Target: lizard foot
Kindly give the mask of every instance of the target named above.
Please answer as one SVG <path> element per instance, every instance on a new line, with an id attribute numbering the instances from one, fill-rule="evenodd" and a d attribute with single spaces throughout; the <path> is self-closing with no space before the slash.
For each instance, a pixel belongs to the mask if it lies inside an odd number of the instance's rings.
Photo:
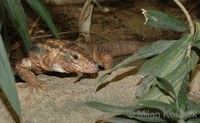
<path id="1" fill-rule="evenodd" d="M 20 86 L 20 88 L 24 88 L 29 87 L 30 93 L 35 89 L 37 92 L 39 89 L 43 90 L 47 90 L 47 87 L 43 86 L 45 85 L 45 82 L 40 80 L 34 80 L 36 81 L 31 81 L 23 84 L 23 85 Z"/>

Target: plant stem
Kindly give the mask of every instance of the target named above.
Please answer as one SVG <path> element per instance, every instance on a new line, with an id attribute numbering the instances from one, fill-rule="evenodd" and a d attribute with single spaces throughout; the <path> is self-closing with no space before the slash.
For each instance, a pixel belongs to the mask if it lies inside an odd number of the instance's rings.
<path id="1" fill-rule="evenodd" d="M 179 0 L 174 0 L 174 1 L 182 10 L 186 16 L 187 19 L 190 26 L 190 31 L 191 35 L 194 35 L 194 31 L 195 31 L 194 25 L 192 20 L 191 17 L 186 9 L 183 5 Z"/>

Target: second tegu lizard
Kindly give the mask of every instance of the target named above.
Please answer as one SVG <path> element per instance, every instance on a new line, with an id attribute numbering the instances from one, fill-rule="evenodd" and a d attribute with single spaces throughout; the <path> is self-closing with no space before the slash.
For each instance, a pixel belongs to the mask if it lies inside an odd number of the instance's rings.
<path id="1" fill-rule="evenodd" d="M 30 50 L 28 54 L 28 57 L 21 60 L 16 66 L 16 71 L 23 81 L 27 82 L 25 86 L 23 87 L 30 86 L 31 90 L 34 88 L 43 88 L 43 82 L 37 78 L 35 74 L 33 73 L 39 74 L 45 72 L 52 71 L 66 73 L 72 72 L 81 73 L 94 73 L 98 72 L 98 66 L 94 60 L 90 56 L 86 50 L 71 42 L 67 40 L 47 40 L 47 41 L 35 44 Z"/>

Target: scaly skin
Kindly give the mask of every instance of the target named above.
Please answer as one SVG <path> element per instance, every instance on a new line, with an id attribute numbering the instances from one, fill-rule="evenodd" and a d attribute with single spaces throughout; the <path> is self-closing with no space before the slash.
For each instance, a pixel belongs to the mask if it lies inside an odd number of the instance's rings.
<path id="1" fill-rule="evenodd" d="M 148 42 L 125 41 L 107 42 L 87 42 L 84 40 L 78 40 L 77 42 L 73 43 L 69 41 L 65 40 L 52 40 L 52 39 L 44 42 L 38 43 L 33 46 L 30 50 L 27 58 L 22 59 L 22 61 L 16 65 L 16 70 L 19 75 L 24 81 L 28 82 L 24 87 L 30 86 L 31 90 L 34 88 L 38 89 L 39 88 L 43 89 L 43 82 L 36 77 L 34 73 L 38 74 L 50 71 L 60 72 L 67 73 L 71 72 L 80 73 L 95 73 L 99 71 L 98 66 L 103 66 L 106 70 L 112 68 L 113 57 L 129 54 L 134 52 L 142 46 L 146 45 Z M 82 76 L 79 74 L 78 79 Z"/>
<path id="2" fill-rule="evenodd" d="M 22 59 L 22 61 L 17 64 L 15 68 L 19 76 L 26 82 L 28 82 L 24 87 L 30 86 L 32 92 L 33 88 L 39 89 L 38 88 L 44 89 L 43 86 L 43 82 L 36 77 L 35 73 L 39 74 L 40 73 L 51 71 L 67 73 L 69 72 L 84 73 L 96 73 L 98 70 L 98 66 L 94 60 L 90 57 L 89 56 L 88 52 L 82 48 L 71 42 L 66 40 L 49 40 L 47 41 L 35 44 L 30 50 L 27 58 Z"/>

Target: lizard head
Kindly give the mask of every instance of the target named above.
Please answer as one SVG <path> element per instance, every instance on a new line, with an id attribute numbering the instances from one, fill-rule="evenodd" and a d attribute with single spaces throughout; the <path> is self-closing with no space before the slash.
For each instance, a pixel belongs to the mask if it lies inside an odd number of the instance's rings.
<path id="1" fill-rule="evenodd" d="M 59 54 L 56 55 L 58 55 L 57 58 L 58 58 L 60 62 L 58 66 L 62 67 L 61 69 L 68 72 L 72 72 L 89 73 L 94 73 L 98 72 L 99 69 L 98 66 L 94 60 L 92 59 L 87 51 L 73 43 L 69 45 Z M 53 67 L 56 68 L 56 67 L 57 66 Z"/>

